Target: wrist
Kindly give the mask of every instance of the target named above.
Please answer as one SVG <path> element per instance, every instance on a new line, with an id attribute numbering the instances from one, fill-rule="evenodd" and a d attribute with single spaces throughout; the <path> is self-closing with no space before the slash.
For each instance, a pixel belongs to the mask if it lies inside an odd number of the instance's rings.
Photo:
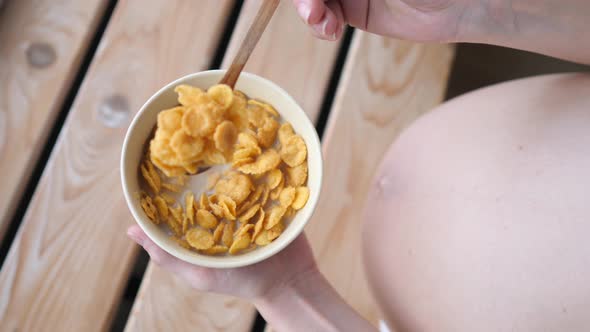
<path id="1" fill-rule="evenodd" d="M 280 306 L 291 300 L 303 297 L 305 293 L 307 293 L 311 287 L 319 287 L 327 282 L 315 265 L 313 268 L 296 274 L 290 278 L 286 278 L 284 281 L 278 282 L 275 285 L 262 295 L 253 300 L 254 305 L 262 312 L 265 308 Z"/>

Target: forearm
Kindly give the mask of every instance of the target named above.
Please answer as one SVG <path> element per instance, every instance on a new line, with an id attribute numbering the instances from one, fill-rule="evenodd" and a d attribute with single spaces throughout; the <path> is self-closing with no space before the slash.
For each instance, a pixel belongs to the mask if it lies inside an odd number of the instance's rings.
<path id="1" fill-rule="evenodd" d="M 588 35 L 590 31 L 590 1 L 586 0 L 489 0 L 480 2 L 461 18 L 463 27 L 462 36 L 463 41 L 493 44 L 526 50 L 581 63 L 590 64 L 590 39 Z"/>
<path id="2" fill-rule="evenodd" d="M 319 272 L 308 275 L 284 287 L 278 287 L 268 296 L 254 303 L 262 315 L 272 327 L 281 332 L 286 331 L 376 331 L 375 327 L 361 317 L 348 305 L 344 301 Z"/>

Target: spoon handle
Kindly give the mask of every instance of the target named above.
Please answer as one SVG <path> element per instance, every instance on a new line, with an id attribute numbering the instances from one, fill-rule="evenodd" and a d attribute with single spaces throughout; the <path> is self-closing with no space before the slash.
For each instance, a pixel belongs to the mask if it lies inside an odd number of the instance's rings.
<path id="1" fill-rule="evenodd" d="M 233 60 L 231 65 L 219 83 L 229 85 L 233 90 L 241 72 L 260 38 L 279 4 L 280 0 L 264 0 L 264 1 L 246 35 L 236 55 Z"/>

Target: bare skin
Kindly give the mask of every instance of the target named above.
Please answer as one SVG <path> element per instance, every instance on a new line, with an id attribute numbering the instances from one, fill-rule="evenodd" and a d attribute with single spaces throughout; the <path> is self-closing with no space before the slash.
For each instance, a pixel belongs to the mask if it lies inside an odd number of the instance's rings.
<path id="1" fill-rule="evenodd" d="M 369 196 L 364 237 L 364 261 L 373 292 L 390 324 L 401 331 L 589 331 L 590 283 L 590 240 L 590 107 L 590 75 L 557 75 L 515 81 L 475 92 L 447 103 L 422 118 L 403 134 L 387 153 Z"/>
<path id="2" fill-rule="evenodd" d="M 447 103 L 418 121 L 408 129 L 387 153 L 370 192 L 372 203 L 367 206 L 363 247 L 368 279 L 387 322 L 398 331 L 590 331 L 590 321 L 587 310 L 590 306 L 590 242 L 585 239 L 590 232 L 590 177 L 586 174 L 590 168 L 590 76 L 570 75 L 541 77 L 508 83 L 471 93 Z M 372 32 L 410 40 L 444 42 L 483 42 L 523 49 L 590 64 L 590 42 L 581 36 L 590 30 L 590 2 L 583 0 L 546 1 L 528 0 L 340 0 L 293 0 L 295 7 L 317 37 L 333 40 L 340 38 L 345 23 Z M 279 254 L 253 266 L 230 270 L 217 270 L 198 267 L 179 261 L 156 246 L 136 225 L 127 230 L 130 237 L 145 248 L 156 263 L 183 278 L 196 289 L 238 296 L 252 301 L 269 323 L 280 331 L 373 331 L 373 327 L 347 305 L 319 272 L 304 235 Z"/>

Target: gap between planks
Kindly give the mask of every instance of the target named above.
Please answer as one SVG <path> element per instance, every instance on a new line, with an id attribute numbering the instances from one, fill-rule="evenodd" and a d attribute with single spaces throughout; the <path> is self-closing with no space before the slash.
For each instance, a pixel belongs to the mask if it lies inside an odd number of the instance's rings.
<path id="1" fill-rule="evenodd" d="M 114 332 L 119 331 L 123 331 L 125 327 L 137 295 L 149 262 L 149 256 L 145 250 L 140 250 L 133 265 L 134 267 L 125 287 L 124 294 L 117 304 L 115 317 L 112 321 L 110 331 Z M 219 40 L 218 45 L 209 65 L 207 69 L 215 69 L 219 68 L 233 32 L 243 5 L 243 0 L 237 0 L 233 5 L 231 11 L 226 20 L 223 31 Z"/>
<path id="2" fill-rule="evenodd" d="M 311 244 L 320 269 L 344 300 L 364 317 L 376 325 L 380 317 L 366 282 L 360 253 L 361 213 L 375 170 L 384 154 L 400 133 L 418 117 L 442 102 L 453 57 L 453 45 L 426 45 L 391 39 L 357 31 L 354 37 L 349 56 L 324 136 L 323 146 L 325 175 L 323 192 L 312 220 L 305 229 Z"/>
<path id="3" fill-rule="evenodd" d="M 5 258 L 48 159 L 60 129 L 98 42 L 97 37 L 101 34 L 114 1 L 103 0 L 68 1 L 64 0 L 54 1 L 44 0 L 33 3 L 25 1 L 12 1 L 5 4 L 0 13 L 0 57 L 3 61 L 0 65 L 0 156 L 0 174 L 3 174 L 0 189 L 0 267 Z M 68 20 L 59 20 L 60 15 L 72 18 Z"/>
<path id="4" fill-rule="evenodd" d="M 119 165 L 121 143 L 130 119 L 148 97 L 166 83 L 185 74 L 203 69 L 212 57 L 222 29 L 222 23 L 231 8 L 231 1 L 197 2 L 191 0 L 157 1 L 126 0 L 119 2 L 84 81 L 74 102 L 15 239 L 0 273 L 0 330 L 34 331 L 39 330 L 61 331 L 67 330 L 99 331 L 108 328 L 113 314 L 116 300 L 120 297 L 138 248 L 125 237 L 125 229 L 133 222 L 120 190 Z M 197 44 L 172 36 L 191 36 L 195 30 L 202 34 Z"/>

